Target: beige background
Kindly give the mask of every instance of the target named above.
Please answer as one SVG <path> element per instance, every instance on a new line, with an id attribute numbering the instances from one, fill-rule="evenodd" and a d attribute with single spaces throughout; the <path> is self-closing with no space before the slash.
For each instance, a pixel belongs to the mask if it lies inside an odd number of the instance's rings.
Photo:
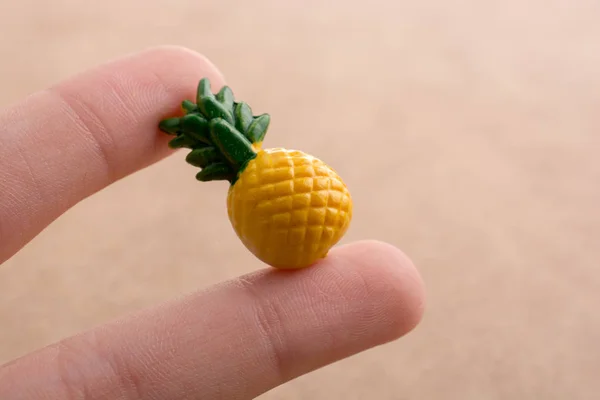
<path id="1" fill-rule="evenodd" d="M 344 241 L 367 238 L 383 239 L 403 248 L 421 269 L 430 294 L 424 323 L 407 337 L 306 376 L 267 394 L 263 399 L 596 399 L 600 390 L 600 210 L 600 101 L 600 2 L 590 0 L 339 1 L 200 1 L 157 1 L 0 1 L 0 105 L 5 105 L 71 74 L 114 57 L 156 44 L 183 44 L 206 54 L 221 68 L 238 97 L 273 115 L 269 144 L 297 147 L 326 159 L 339 170 L 353 190 L 356 210 L 352 229 Z M 0 269 L 0 363 L 49 343 L 123 314 L 260 267 L 234 237 L 224 213 L 224 187 L 192 184 L 193 173 L 179 154 L 99 193 L 70 211 Z M 325 145 L 335 136 L 336 146 Z M 205 217 L 208 227 L 196 222 Z"/>

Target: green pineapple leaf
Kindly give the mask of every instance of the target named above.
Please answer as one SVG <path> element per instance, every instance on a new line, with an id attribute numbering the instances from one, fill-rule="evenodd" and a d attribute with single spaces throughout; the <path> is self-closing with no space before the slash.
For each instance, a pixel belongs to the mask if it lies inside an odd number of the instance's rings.
<path id="1" fill-rule="evenodd" d="M 203 108 L 202 107 L 202 100 L 206 98 L 213 98 L 214 96 L 211 90 L 211 88 L 210 81 L 206 78 L 202 78 L 204 79 L 201 79 L 198 85 L 197 91 L 196 102 L 201 111 L 204 112 Z"/>
<path id="2" fill-rule="evenodd" d="M 211 98 L 207 97 L 202 99 L 204 109 L 208 120 L 220 118 L 226 121 L 231 124 L 234 124 L 233 116 L 226 108 L 213 97 Z"/>
<path id="3" fill-rule="evenodd" d="M 209 80 L 206 77 L 199 82 L 197 93 L 197 105 L 199 109 L 208 121 L 217 118 L 221 118 L 232 124 L 234 123 L 232 113 L 225 105 L 221 104 L 212 92 Z M 226 90 L 221 96 L 226 100 Z"/>
<path id="4" fill-rule="evenodd" d="M 181 105 L 182 108 L 186 113 L 187 114 L 195 112 L 198 112 L 198 108 L 196 104 L 193 102 L 189 100 L 184 100 Z"/>
<path id="5" fill-rule="evenodd" d="M 186 161 L 190 164 L 197 167 L 201 168 L 205 168 L 209 165 L 218 161 L 219 159 L 219 154 L 217 149 L 212 146 L 207 146 L 209 147 L 195 149 L 190 152 L 186 157 Z"/>
<path id="6" fill-rule="evenodd" d="M 216 98 L 225 108 L 228 112 L 228 113 L 233 114 L 234 100 L 234 96 L 232 91 L 228 86 L 224 86 L 219 92 L 216 96 Z"/>
<path id="7" fill-rule="evenodd" d="M 248 128 L 252 122 L 253 118 L 252 111 L 249 105 L 243 102 L 236 104 L 234 113 L 235 115 L 235 126 L 238 131 L 243 133 L 247 132 Z"/>
<path id="8" fill-rule="evenodd" d="M 189 114 L 181 118 L 180 129 L 184 132 L 198 141 L 203 142 L 207 144 L 211 144 L 210 139 L 210 130 L 208 122 L 205 118 L 200 115 L 196 114 Z"/>
<path id="9" fill-rule="evenodd" d="M 185 135 L 180 135 L 169 141 L 168 146 L 173 149 L 184 148 L 194 148 L 197 143 L 196 141 L 189 137 Z"/>
<path id="10" fill-rule="evenodd" d="M 234 168 L 239 168 L 250 160 L 256 157 L 256 154 L 252 148 L 252 143 L 242 134 L 226 121 L 222 119 L 214 119 L 210 121 L 211 137 L 213 143 L 217 146 L 221 153 L 230 163 Z"/>
<path id="11" fill-rule="evenodd" d="M 270 115 L 266 114 L 262 114 L 262 115 L 255 117 L 253 121 L 248 128 L 245 134 L 252 143 L 262 142 L 265 136 L 270 123 Z"/>
<path id="12" fill-rule="evenodd" d="M 177 134 L 180 130 L 180 125 L 181 119 L 177 117 L 172 117 L 174 118 L 167 118 L 162 120 L 159 124 L 159 129 L 164 132 L 170 134 Z"/>
<path id="13" fill-rule="evenodd" d="M 234 173 L 226 163 L 214 163 L 209 165 L 196 174 L 196 179 L 203 182 L 218 180 L 227 180 L 231 181 L 234 177 Z"/>

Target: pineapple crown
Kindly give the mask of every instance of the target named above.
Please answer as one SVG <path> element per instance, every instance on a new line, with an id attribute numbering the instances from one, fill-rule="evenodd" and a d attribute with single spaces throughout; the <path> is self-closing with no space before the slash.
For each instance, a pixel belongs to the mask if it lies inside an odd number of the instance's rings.
<path id="1" fill-rule="evenodd" d="M 169 141 L 169 148 L 187 148 L 192 150 L 186 157 L 186 162 L 202 169 L 195 177 L 200 181 L 228 180 L 232 185 L 248 163 L 256 157 L 256 151 L 260 146 L 266 134 L 270 121 L 270 115 L 264 114 L 254 116 L 249 105 L 243 102 L 236 102 L 232 91 L 228 86 L 224 86 L 216 95 L 212 93 L 209 80 L 205 77 L 198 83 L 196 102 L 184 100 L 181 105 L 184 115 L 180 117 L 164 118 L 159 124 L 159 130 L 176 137 Z"/>

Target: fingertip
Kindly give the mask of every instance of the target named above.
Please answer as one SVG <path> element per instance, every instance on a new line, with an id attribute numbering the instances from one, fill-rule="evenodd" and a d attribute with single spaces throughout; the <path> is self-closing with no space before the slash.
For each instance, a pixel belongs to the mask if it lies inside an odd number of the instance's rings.
<path id="1" fill-rule="evenodd" d="M 135 58 L 142 59 L 151 65 L 156 68 L 157 73 L 164 69 L 167 74 L 171 74 L 178 69 L 182 67 L 198 75 L 196 81 L 200 78 L 207 77 L 211 79 L 212 86 L 219 87 L 223 85 L 225 81 L 225 77 L 213 62 L 205 55 L 190 48 L 179 45 L 161 45 L 148 48 L 132 55 Z M 184 80 L 185 84 L 189 86 L 190 80 Z"/>
<path id="2" fill-rule="evenodd" d="M 225 83 L 222 73 L 207 57 L 189 48 L 178 46 L 156 46 L 113 60 L 75 75 L 31 96 L 0 114 L 0 156 L 7 166 L 0 172 L 0 177 L 9 177 L 11 196 L 0 199 L 0 216 L 3 222 L 0 232 L 19 231 L 19 235 L 6 235 L 8 239 L 0 242 L 0 262 L 6 260 L 56 218 L 78 202 L 112 183 L 152 164 L 173 153 L 167 144 L 172 137 L 159 130 L 159 120 L 180 112 L 182 101 L 195 99 L 198 81 L 207 77 L 216 91 Z M 15 203 L 10 198 L 23 200 Z"/>
<path id="3" fill-rule="evenodd" d="M 416 328 L 423 318 L 425 308 L 426 296 L 424 283 L 419 272 L 409 257 L 400 249 L 388 243 L 375 240 L 367 240 L 344 245 L 332 250 L 329 262 L 342 274 L 353 273 L 359 275 L 354 279 L 362 280 L 362 285 L 366 286 L 369 293 L 377 307 L 381 307 L 382 314 L 390 316 L 387 321 L 384 340 L 389 341 L 400 338 Z"/>
<path id="4" fill-rule="evenodd" d="M 57 398 L 57 391 L 71 393 L 84 389 L 96 393 L 118 393 L 125 397 L 137 398 L 141 387 L 150 398 L 181 398 L 190 393 L 202 393 L 207 398 L 254 398 L 283 383 L 324 366 L 403 336 L 417 325 L 423 312 L 424 296 L 422 281 L 417 270 L 403 252 L 391 245 L 376 241 L 364 241 L 338 247 L 318 265 L 293 272 L 268 269 L 255 272 L 173 303 L 137 315 L 122 323 L 110 325 L 61 343 L 63 365 L 58 371 L 53 362 L 39 362 L 56 358 L 57 346 L 46 349 L 36 358 L 26 358 L 0 377 L 0 383 L 14 381 L 31 391 Z M 37 365 L 41 366 L 34 383 L 26 378 Z M 71 371 L 78 371 L 73 380 Z M 233 347 L 243 350 L 230 352 Z"/>
<path id="5" fill-rule="evenodd" d="M 148 48 L 108 62 L 74 76 L 53 86 L 50 91 L 57 94 L 63 106 L 62 113 L 55 118 L 61 120 L 61 127 L 66 122 L 81 121 L 80 132 L 91 141 L 103 160 L 102 166 L 109 170 L 108 179 L 98 180 L 98 189 L 157 161 L 174 152 L 165 144 L 172 138 L 159 131 L 158 124 L 160 120 L 180 113 L 182 100 L 195 100 L 198 81 L 204 78 L 209 78 L 213 90 L 218 90 L 226 83 L 223 75 L 216 65 L 205 55 L 186 47 L 174 45 L 162 45 Z M 62 138 L 59 131 L 50 136 Z"/>

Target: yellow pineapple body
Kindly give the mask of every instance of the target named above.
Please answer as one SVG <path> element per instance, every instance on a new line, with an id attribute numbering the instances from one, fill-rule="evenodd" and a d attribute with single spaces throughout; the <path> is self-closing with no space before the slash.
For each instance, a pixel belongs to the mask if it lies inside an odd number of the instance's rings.
<path id="1" fill-rule="evenodd" d="M 257 156 L 249 162 L 237 180 L 229 189 L 227 201 L 228 215 L 234 229 L 241 241 L 257 258 L 274 267 L 281 268 L 300 268 L 308 266 L 326 256 L 330 248 L 338 242 L 347 231 L 352 217 L 352 202 L 349 190 L 336 172 L 320 160 L 300 151 L 276 148 L 257 151 Z"/>

